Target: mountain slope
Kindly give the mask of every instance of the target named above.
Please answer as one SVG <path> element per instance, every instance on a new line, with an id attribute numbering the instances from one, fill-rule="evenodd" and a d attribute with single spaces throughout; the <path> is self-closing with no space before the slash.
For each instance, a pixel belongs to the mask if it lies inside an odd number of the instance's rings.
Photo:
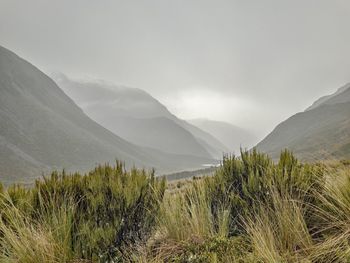
<path id="1" fill-rule="evenodd" d="M 192 134 L 168 118 L 162 117 L 149 118 L 145 119 L 121 116 L 114 116 L 102 121 L 92 113 L 90 117 L 100 120 L 100 123 L 123 138 L 138 145 L 154 148 L 168 153 L 181 154 L 186 154 L 196 156 L 200 156 L 208 158 L 212 158 L 206 150 L 195 138 Z M 112 122 L 108 120 L 114 120 Z"/>
<path id="2" fill-rule="evenodd" d="M 231 152 L 236 154 L 240 152 L 240 148 L 249 148 L 253 146 L 255 142 L 256 138 L 251 134 L 247 131 L 243 129 L 226 122 L 216 121 L 205 119 L 195 119 L 187 121 L 212 135 L 213 135 L 221 141 L 225 145 L 229 148 Z"/>
<path id="3" fill-rule="evenodd" d="M 112 85 L 105 82 L 94 82 L 78 81 L 72 80 L 62 74 L 59 74 L 54 77 L 60 87 L 83 108 L 84 112 L 93 119 L 102 125 L 123 138 L 144 146 L 151 147 L 167 152 L 178 154 L 187 154 L 209 158 L 213 156 L 217 158 L 221 158 L 222 152 L 225 148 L 220 142 L 211 135 L 184 121 L 179 119 L 168 111 L 166 107 L 143 90 L 121 86 Z"/>
<path id="4" fill-rule="evenodd" d="M 178 119 L 173 120 L 176 122 L 194 135 L 199 142 L 201 143 L 210 154 L 217 159 L 221 160 L 223 153 L 224 153 L 228 152 L 228 148 L 221 142 L 211 134 L 184 120 Z"/>
<path id="5" fill-rule="evenodd" d="M 41 171 L 46 171 L 57 168 L 66 168 L 70 170 L 88 170 L 97 163 L 106 162 L 113 162 L 117 158 L 126 162 L 128 166 L 135 165 L 145 167 L 154 167 L 164 171 L 172 171 L 200 167 L 202 163 L 208 162 L 208 158 L 172 155 L 136 146 L 122 139 L 89 118 L 83 112 L 50 78 L 32 65 L 5 48 L 0 47 L 0 163 L 0 179 L 5 182 L 22 180 L 29 181 L 35 176 L 40 176 Z"/>
<path id="6" fill-rule="evenodd" d="M 308 108 L 305 112 L 298 113 L 280 124 L 261 142 L 257 146 L 258 149 L 276 157 L 282 149 L 287 148 L 295 152 L 301 158 L 307 160 L 332 159 L 350 158 L 350 86 L 348 85 L 342 88 L 332 95 L 323 98 L 314 103 L 312 107 Z"/>
<path id="7" fill-rule="evenodd" d="M 306 111 L 311 110 L 321 105 L 327 104 L 331 104 L 345 102 L 349 102 L 350 100 L 350 94 L 349 90 L 350 86 L 350 83 L 347 84 L 340 88 L 333 94 L 325 96 L 322 97 L 313 103 L 310 107 L 306 109 Z"/>

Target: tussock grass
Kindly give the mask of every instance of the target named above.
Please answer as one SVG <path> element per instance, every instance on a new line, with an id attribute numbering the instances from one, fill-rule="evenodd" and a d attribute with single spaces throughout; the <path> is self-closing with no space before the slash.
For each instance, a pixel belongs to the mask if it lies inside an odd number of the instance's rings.
<path id="1" fill-rule="evenodd" d="M 87 175 L 55 173 L 41 181 L 37 181 L 33 188 L 26 188 L 16 185 L 4 189 L 0 186 L 0 262 L 149 262 L 153 263 L 168 262 L 180 263 L 243 262 L 281 263 L 304 262 L 350 262 L 350 168 L 347 161 L 309 164 L 301 163 L 288 151 L 282 152 L 279 162 L 275 163 L 266 155 L 254 151 L 242 153 L 240 157 L 225 156 L 222 164 L 211 177 L 178 183 L 165 193 L 165 181 L 155 179 L 152 173 L 134 169 L 127 172 L 119 162 L 116 166 L 99 166 Z"/>
<path id="2" fill-rule="evenodd" d="M 285 192 L 282 196 L 277 190 L 272 188 L 270 192 L 272 202 L 269 207 L 264 203 L 258 204 L 258 209 L 256 213 L 249 215 L 243 219 L 245 223 L 245 228 L 248 234 L 252 247 L 254 256 L 264 262 L 298 262 L 307 260 L 309 251 L 313 246 L 313 240 L 306 223 L 305 218 L 305 207 L 301 201 L 293 198 Z"/>
<path id="3" fill-rule="evenodd" d="M 0 223 L 0 230 L 1 236 L 0 241 L 1 247 L 0 262 L 21 262 L 25 263 L 44 262 L 52 263 L 67 262 L 72 259 L 72 258 L 67 247 L 66 233 L 62 234 L 62 227 L 67 227 L 68 224 L 65 218 L 60 214 L 55 214 L 56 220 L 55 225 L 51 225 L 47 222 L 43 221 L 35 223 L 30 221 L 27 216 L 23 213 L 12 203 L 11 199 L 7 194 L 2 197 L 3 201 Z"/>
<path id="4" fill-rule="evenodd" d="M 350 179 L 350 169 L 342 167 L 344 169 L 338 169 L 333 167 L 329 169 L 327 179 L 323 186 L 322 191 L 316 192 L 315 195 L 319 201 L 319 205 L 313 209 L 317 224 L 316 224 L 318 231 L 316 234 L 321 241 L 315 247 L 311 255 L 314 261 L 321 262 L 350 262 Z"/>
<path id="5" fill-rule="evenodd" d="M 119 262 L 123 259 L 123 247 L 129 244 L 146 240 L 153 229 L 165 188 L 165 181 L 156 179 L 153 173 L 134 169 L 128 172 L 124 170 L 124 165 L 118 162 L 114 167 L 107 165 L 97 167 L 87 175 L 59 173 L 55 172 L 49 177 L 36 182 L 33 188 L 26 188 L 16 185 L 4 190 L 0 199 L 0 262 Z"/>
<path id="6" fill-rule="evenodd" d="M 162 212 L 160 218 L 160 222 L 161 230 L 164 231 L 164 235 L 168 238 L 175 241 L 189 240 L 193 238 L 204 237 L 212 237 L 215 231 L 213 226 L 210 201 L 206 194 L 205 188 L 201 186 L 201 183 L 194 182 L 192 186 L 184 191 L 174 196 L 167 196 L 162 205 Z"/>

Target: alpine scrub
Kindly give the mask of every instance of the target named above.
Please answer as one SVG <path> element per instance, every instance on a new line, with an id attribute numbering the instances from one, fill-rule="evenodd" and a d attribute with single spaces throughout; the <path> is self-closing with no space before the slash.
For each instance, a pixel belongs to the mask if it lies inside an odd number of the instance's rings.
<path id="1" fill-rule="evenodd" d="M 288 151 L 282 151 L 279 161 L 275 162 L 266 155 L 253 150 L 249 152 L 242 152 L 240 156 L 224 156 L 222 164 L 213 175 L 175 183 L 177 187 L 168 189 L 164 178 L 156 178 L 153 171 L 133 169 L 127 172 L 122 163 L 117 162 L 115 166 L 100 165 L 86 175 L 55 172 L 27 188 L 19 185 L 1 188 L 0 209 L 0 262 L 69 262 L 157 262 L 188 263 L 235 262 L 289 263 L 296 262 L 350 262 L 350 171 L 348 162 L 301 163 Z"/>
<path id="2" fill-rule="evenodd" d="M 115 166 L 103 165 L 97 167 L 87 175 L 59 173 L 55 172 L 48 178 L 36 181 L 35 186 L 29 189 L 18 186 L 13 186 L 3 192 L 1 201 L 0 242 L 0 258 L 4 262 L 38 262 L 38 255 L 48 256 L 39 262 L 68 262 L 75 259 L 84 259 L 94 262 L 120 261 L 122 257 L 122 248 L 136 242 L 142 242 L 148 238 L 156 222 L 156 218 L 165 189 L 165 181 L 156 179 L 153 172 L 133 169 L 129 172 L 125 171 L 123 164 L 119 162 Z M 33 247 L 33 243 L 39 245 Z"/>

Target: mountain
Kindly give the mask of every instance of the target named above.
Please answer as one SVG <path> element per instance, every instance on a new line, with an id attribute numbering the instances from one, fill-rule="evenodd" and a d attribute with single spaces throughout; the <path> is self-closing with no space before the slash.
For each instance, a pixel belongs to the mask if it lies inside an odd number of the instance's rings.
<path id="1" fill-rule="evenodd" d="M 321 105 L 328 104 L 326 105 L 344 102 L 348 102 L 350 101 L 349 92 L 345 92 L 350 88 L 350 83 L 347 84 L 340 88 L 333 94 L 325 96 L 322 97 L 313 103 L 310 107 L 305 110 L 307 111 L 316 108 Z"/>
<path id="2" fill-rule="evenodd" d="M 165 152 L 177 154 L 188 154 L 201 157 L 210 158 L 214 157 L 218 159 L 222 157 L 222 153 L 226 149 L 224 145 L 211 135 L 190 124 L 183 120 L 179 119 L 157 100 L 143 90 L 110 84 L 102 81 L 94 81 L 90 82 L 73 80 L 62 74 L 56 74 L 54 78 L 58 84 L 77 104 L 81 106 L 85 113 L 97 122 L 116 134 L 127 140 L 146 147 L 151 147 Z"/>
<path id="3" fill-rule="evenodd" d="M 137 146 L 117 136 L 91 119 L 57 86 L 55 82 L 34 66 L 7 49 L 0 47 L 0 181 L 5 182 L 32 181 L 34 177 L 40 176 L 42 172 L 47 172 L 52 169 L 85 170 L 91 169 L 96 163 L 113 162 L 117 159 L 125 161 L 128 167 L 135 165 L 139 167 L 153 167 L 161 171 L 176 171 L 187 169 L 201 168 L 201 164 L 211 162 L 210 158 L 187 155 L 168 154 L 154 149 Z"/>
<path id="4" fill-rule="evenodd" d="M 350 83 L 343 87 L 333 94 L 321 98 L 303 112 L 298 113 L 280 124 L 263 140 L 257 145 L 257 149 L 270 154 L 274 157 L 277 157 L 280 151 L 285 148 L 292 150 L 296 155 L 305 160 L 336 159 L 350 159 Z"/>
<path id="5" fill-rule="evenodd" d="M 240 148 L 250 148 L 256 143 L 256 139 L 254 135 L 247 131 L 241 128 L 226 122 L 209 120 L 207 119 L 194 119 L 192 120 L 188 120 L 188 122 L 211 134 L 221 141 L 225 145 L 226 145 L 229 150 L 229 152 L 239 154 L 240 152 Z"/>
<path id="6" fill-rule="evenodd" d="M 175 119 L 176 122 L 183 127 L 192 133 L 197 139 L 206 149 L 214 158 L 221 160 L 224 153 L 226 153 L 229 151 L 227 147 L 221 142 L 211 134 L 191 124 L 184 120 L 179 119 Z"/>

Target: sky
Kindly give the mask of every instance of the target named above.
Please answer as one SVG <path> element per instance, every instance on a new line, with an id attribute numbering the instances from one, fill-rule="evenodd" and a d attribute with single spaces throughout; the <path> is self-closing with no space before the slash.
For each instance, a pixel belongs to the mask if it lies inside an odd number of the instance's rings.
<path id="1" fill-rule="evenodd" d="M 99 0 L 62 0 L 58 1 L 38 0 L 0 0 L 0 45 L 10 49 L 33 64 L 46 73 L 59 71 L 73 78 L 106 80 L 114 83 L 143 89 L 163 103 L 175 114 L 183 119 L 204 118 L 226 121 L 248 129 L 260 137 L 265 136 L 276 125 L 290 116 L 306 108 L 319 97 L 330 93 L 350 81 L 350 1 L 346 0 L 156 0 Z"/>

